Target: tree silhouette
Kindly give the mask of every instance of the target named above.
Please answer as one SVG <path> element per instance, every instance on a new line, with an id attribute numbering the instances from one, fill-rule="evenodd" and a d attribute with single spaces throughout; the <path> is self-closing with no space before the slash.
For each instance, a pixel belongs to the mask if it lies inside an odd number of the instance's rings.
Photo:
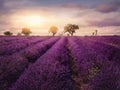
<path id="1" fill-rule="evenodd" d="M 17 36 L 21 36 L 21 33 L 17 33 Z"/>
<path id="2" fill-rule="evenodd" d="M 26 36 L 27 36 L 31 35 L 29 34 L 33 32 L 30 31 L 30 28 L 22 28 L 22 32 L 20 33 L 22 33 Z"/>
<path id="3" fill-rule="evenodd" d="M 97 37 L 98 30 L 95 30 L 95 34 Z"/>
<path id="4" fill-rule="evenodd" d="M 4 34 L 4 35 L 8 36 L 12 36 L 13 34 L 13 33 L 9 31 L 5 31 Z"/>
<path id="5" fill-rule="evenodd" d="M 52 35 L 55 36 L 56 32 L 57 34 L 58 28 L 55 26 L 51 26 L 49 30 L 49 34 L 50 33 L 54 34 Z"/>
<path id="6" fill-rule="evenodd" d="M 64 28 L 64 33 L 68 32 L 72 37 L 73 35 L 78 28 L 79 30 L 79 26 L 74 24 L 67 24 Z"/>

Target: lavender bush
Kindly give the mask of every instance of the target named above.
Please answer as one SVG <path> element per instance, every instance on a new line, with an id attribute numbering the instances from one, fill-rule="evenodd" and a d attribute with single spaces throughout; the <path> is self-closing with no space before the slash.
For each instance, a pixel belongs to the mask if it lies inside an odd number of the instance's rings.
<path id="1" fill-rule="evenodd" d="M 119 36 L 99 36 L 76 37 L 78 36 L 70 37 L 52 37 L 44 36 L 46 37 L 32 36 L 25 37 L 21 36 L 0 36 L 0 90 L 120 90 L 120 54 L 120 40 Z"/>

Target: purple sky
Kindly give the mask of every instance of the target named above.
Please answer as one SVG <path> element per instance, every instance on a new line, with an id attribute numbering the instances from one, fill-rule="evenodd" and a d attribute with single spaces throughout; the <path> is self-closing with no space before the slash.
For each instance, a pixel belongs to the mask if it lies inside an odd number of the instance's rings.
<path id="1" fill-rule="evenodd" d="M 120 0 L 0 0 L 0 34 L 1 34 L 5 31 L 11 30 L 10 31 L 16 34 L 19 32 L 21 32 L 21 28 L 24 27 L 30 27 L 33 33 L 33 34 L 48 35 L 48 30 L 50 26 L 55 25 L 59 28 L 59 34 L 62 33 L 63 29 L 64 26 L 69 23 L 76 24 L 78 24 L 80 28 L 81 29 L 77 31 L 76 35 L 90 35 L 97 29 L 99 33 L 99 35 L 120 35 Z"/>

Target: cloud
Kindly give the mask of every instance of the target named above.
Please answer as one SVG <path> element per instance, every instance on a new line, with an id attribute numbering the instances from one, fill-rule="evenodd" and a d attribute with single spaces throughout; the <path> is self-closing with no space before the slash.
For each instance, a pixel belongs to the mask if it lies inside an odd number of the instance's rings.
<path id="1" fill-rule="evenodd" d="M 101 4 L 96 7 L 96 11 L 98 11 L 104 13 L 108 13 L 118 11 L 120 8 L 120 1 L 116 0 L 110 2 L 109 3 L 103 4 Z"/>
<path id="2" fill-rule="evenodd" d="M 0 10 L 1 8 L 2 6 L 3 8 L 4 1 L 5 0 L 0 0 Z"/>
<path id="3" fill-rule="evenodd" d="M 12 3 L 12 7 L 8 7 L 7 4 L 11 2 L 10 1 L 4 0 L 0 0 L 0 16 L 9 14 L 13 12 L 13 9 L 15 9 L 14 5 Z M 11 0 L 11 1 L 12 1 L 13 0 Z"/>
<path id="4" fill-rule="evenodd" d="M 90 21 L 89 24 L 91 26 L 103 27 L 116 26 L 120 26 L 120 20 L 110 19 L 104 19 L 106 20 L 98 21 Z"/>
<path id="5" fill-rule="evenodd" d="M 49 30 L 48 29 L 51 25 L 55 25 L 59 27 L 61 31 L 62 30 L 63 30 L 64 25 L 68 24 L 69 23 L 74 23 L 79 25 L 80 27 L 80 34 L 87 34 L 87 35 L 92 32 L 90 30 L 96 29 L 96 25 L 98 29 L 101 28 L 108 28 L 109 26 L 109 29 L 114 30 L 114 28 L 119 29 L 120 22 L 120 18 L 119 17 L 120 13 L 117 10 L 119 10 L 119 3 L 114 3 L 113 5 L 110 3 L 98 5 L 97 10 L 96 12 L 95 8 L 95 4 L 94 6 L 92 1 L 91 3 L 89 0 L 83 1 L 79 1 L 81 2 L 77 3 L 78 0 L 72 1 L 74 0 L 55 0 L 57 1 L 52 0 L 48 1 L 50 0 L 45 1 L 45 0 L 41 1 L 43 0 L 0 0 L 0 31 L 11 30 L 15 32 L 15 33 L 22 29 L 19 28 L 24 26 L 24 20 L 21 19 L 21 17 L 32 15 L 38 15 L 45 19 L 45 23 L 44 21 L 41 26 L 40 24 L 38 27 L 30 28 L 35 32 L 33 33 L 37 33 L 37 30 L 43 30 L 42 32 L 47 32 L 44 30 Z M 102 14 L 108 12 L 114 12 L 114 13 Z M 89 1 L 89 3 L 81 3 L 88 1 Z M 114 18 L 112 19 L 105 19 L 107 18 Z M 116 26 L 112 28 L 110 26 Z M 99 0 L 98 3 L 99 4 L 100 4 Z M 113 11 L 117 11 L 118 12 L 115 12 Z M 103 13 L 99 13 L 102 12 L 104 12 Z M 117 21 L 116 19 L 117 16 Z M 10 28 L 13 27 L 15 28 Z M 103 3 L 102 1 L 101 3 Z"/>
<path id="6" fill-rule="evenodd" d="M 88 7 L 84 5 L 79 3 L 80 4 L 76 3 L 67 3 L 60 6 L 63 8 L 68 8 L 73 9 L 71 8 L 76 9 L 84 9 L 88 8 Z"/>
<path id="7" fill-rule="evenodd" d="M 111 5 L 107 4 L 109 5 L 101 5 L 97 7 L 97 10 L 104 13 L 113 12 L 118 10 L 118 7 L 114 6 L 115 5 Z"/>
<path id="8" fill-rule="evenodd" d="M 4 0 L 0 0 L 0 14 L 2 14 L 5 10 L 4 3 L 6 2 Z"/>

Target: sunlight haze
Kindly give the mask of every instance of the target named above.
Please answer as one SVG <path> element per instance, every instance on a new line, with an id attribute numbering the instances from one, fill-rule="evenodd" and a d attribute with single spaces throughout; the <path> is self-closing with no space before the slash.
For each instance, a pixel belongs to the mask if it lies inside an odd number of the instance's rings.
<path id="1" fill-rule="evenodd" d="M 21 31 L 21 28 L 26 27 L 30 28 L 32 32 L 32 35 L 49 35 L 48 30 L 50 27 L 54 25 L 58 27 L 59 31 L 57 34 L 58 36 L 63 30 L 65 25 L 70 24 L 75 24 L 79 25 L 80 29 L 74 34 L 77 35 L 91 35 L 92 32 L 97 29 L 99 33 L 97 34 L 100 35 L 120 35 L 120 1 L 118 0 L 106 0 L 108 1 L 103 0 L 99 1 L 100 0 L 87 0 L 83 1 L 79 0 L 58 0 L 56 1 L 52 0 L 48 0 L 44 1 L 38 0 L 0 0 L 1 1 L 0 6 L 0 30 L 0 34 L 3 34 L 4 31 L 10 31 L 14 33 L 14 35 Z"/>

